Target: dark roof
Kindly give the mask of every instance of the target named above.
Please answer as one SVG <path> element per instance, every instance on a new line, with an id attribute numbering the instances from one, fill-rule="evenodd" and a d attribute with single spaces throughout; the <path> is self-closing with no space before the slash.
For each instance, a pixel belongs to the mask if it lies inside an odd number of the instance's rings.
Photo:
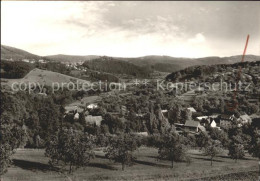
<path id="1" fill-rule="evenodd" d="M 230 119 L 231 116 L 233 116 L 233 114 L 222 114 L 221 117 L 221 119 Z"/>
<path id="2" fill-rule="evenodd" d="M 200 126 L 200 123 L 197 121 L 186 121 L 184 126 L 187 127 L 196 127 Z"/>

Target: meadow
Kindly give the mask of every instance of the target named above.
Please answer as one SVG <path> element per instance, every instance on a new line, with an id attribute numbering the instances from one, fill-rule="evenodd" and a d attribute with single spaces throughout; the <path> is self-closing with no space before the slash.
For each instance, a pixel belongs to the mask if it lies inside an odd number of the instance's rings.
<path id="1" fill-rule="evenodd" d="M 172 170 L 170 161 L 157 159 L 157 149 L 144 147 L 140 147 L 135 153 L 136 158 L 137 158 L 131 167 L 126 167 L 125 171 L 122 171 L 120 163 L 115 163 L 105 158 L 102 148 L 95 151 L 96 156 L 95 160 L 91 160 L 88 166 L 84 168 L 80 168 L 71 174 L 68 173 L 68 168 L 51 168 L 48 163 L 48 158 L 44 156 L 44 149 L 18 149 L 13 156 L 13 163 L 6 174 L 3 175 L 2 180 L 5 181 L 46 181 L 57 180 L 62 181 L 66 180 L 71 181 L 112 180 L 169 180 L 173 181 L 186 180 L 239 180 L 248 181 L 257 180 L 258 161 L 247 154 L 245 158 L 236 162 L 228 157 L 226 152 L 219 156 L 214 158 L 213 166 L 210 166 L 210 161 L 208 157 L 204 156 L 201 151 L 194 149 L 188 152 L 191 158 L 191 163 L 174 163 L 174 167 Z"/>

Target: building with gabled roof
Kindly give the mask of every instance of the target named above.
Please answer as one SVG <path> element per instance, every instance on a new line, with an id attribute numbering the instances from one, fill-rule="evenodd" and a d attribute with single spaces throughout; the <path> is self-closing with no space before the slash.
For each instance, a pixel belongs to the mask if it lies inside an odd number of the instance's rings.
<path id="1" fill-rule="evenodd" d="M 99 126 L 100 126 L 103 119 L 102 116 L 95 116 L 89 115 L 85 117 L 86 124 L 94 125 Z"/>
<path id="2" fill-rule="evenodd" d="M 197 121 L 189 120 L 190 121 L 186 121 L 184 125 L 184 130 L 187 131 L 191 132 L 195 132 L 195 133 L 200 131 L 205 132 L 206 130 L 204 126 L 200 125 L 201 124 Z"/>

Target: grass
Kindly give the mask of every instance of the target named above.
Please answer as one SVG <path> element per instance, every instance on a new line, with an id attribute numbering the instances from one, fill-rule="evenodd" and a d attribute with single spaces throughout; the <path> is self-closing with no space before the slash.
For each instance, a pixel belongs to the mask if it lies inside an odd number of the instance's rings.
<path id="1" fill-rule="evenodd" d="M 41 85 L 45 85 L 50 86 L 55 82 L 60 84 L 60 89 L 62 85 L 62 82 L 65 89 L 67 87 L 66 83 L 73 82 L 76 84 L 77 80 L 80 83 L 86 82 L 89 83 L 91 82 L 81 79 L 80 79 L 66 75 L 55 72 L 44 70 L 38 69 L 36 68 L 32 70 L 23 78 L 19 79 L 4 79 L 5 83 L 4 81 L 3 85 L 11 87 L 12 83 L 16 82 L 19 83 L 27 83 L 27 84 L 31 82 L 32 83 L 37 83 Z M 56 86 L 57 86 L 57 84 L 53 84 Z M 86 85 L 88 85 L 87 83 Z"/>
<path id="2" fill-rule="evenodd" d="M 44 155 L 44 150 L 40 149 L 19 149 L 13 156 L 13 164 L 8 171 L 3 177 L 3 181 L 46 181 L 57 180 L 61 181 L 68 180 L 78 181 L 103 180 L 225 180 L 225 179 L 229 180 L 234 177 L 238 180 L 257 180 L 257 175 L 256 171 L 258 168 L 258 161 L 248 155 L 242 160 L 238 160 L 236 164 L 234 160 L 227 157 L 226 154 L 215 158 L 211 168 L 209 158 L 205 156 L 198 150 L 190 150 L 189 153 L 192 159 L 192 163 L 188 165 L 185 163 L 174 163 L 174 168 L 171 170 L 171 163 L 166 160 L 157 160 L 157 150 L 153 148 L 141 147 L 135 153 L 137 159 L 132 167 L 126 167 L 126 171 L 121 171 L 121 165 L 110 161 L 104 157 L 104 153 L 101 151 L 96 151 L 96 158 L 90 162 L 90 163 L 87 167 L 78 169 L 72 174 L 70 174 L 66 171 L 61 172 L 60 170 L 49 167 L 48 160 Z"/>

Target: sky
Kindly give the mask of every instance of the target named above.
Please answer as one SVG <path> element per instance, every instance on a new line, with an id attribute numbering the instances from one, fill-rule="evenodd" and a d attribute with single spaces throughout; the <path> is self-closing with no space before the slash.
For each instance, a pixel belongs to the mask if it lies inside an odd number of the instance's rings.
<path id="1" fill-rule="evenodd" d="M 229 56 L 242 54 L 245 44 L 247 35 L 250 35 L 247 54 L 260 55 L 260 2 L 232 1 L 227 2 L 223 1 L 213 1 L 209 2 L 197 1 L 187 2 L 175 1 L 142 1 L 113 1 L 109 2 L 95 1 L 88 2 L 78 1 L 22 1 L 1 1 L 1 44 L 19 48 L 41 56 L 58 54 L 79 55 L 103 55 L 119 57 L 138 57 L 148 55 L 166 55 L 176 57 L 186 57 Z"/>

